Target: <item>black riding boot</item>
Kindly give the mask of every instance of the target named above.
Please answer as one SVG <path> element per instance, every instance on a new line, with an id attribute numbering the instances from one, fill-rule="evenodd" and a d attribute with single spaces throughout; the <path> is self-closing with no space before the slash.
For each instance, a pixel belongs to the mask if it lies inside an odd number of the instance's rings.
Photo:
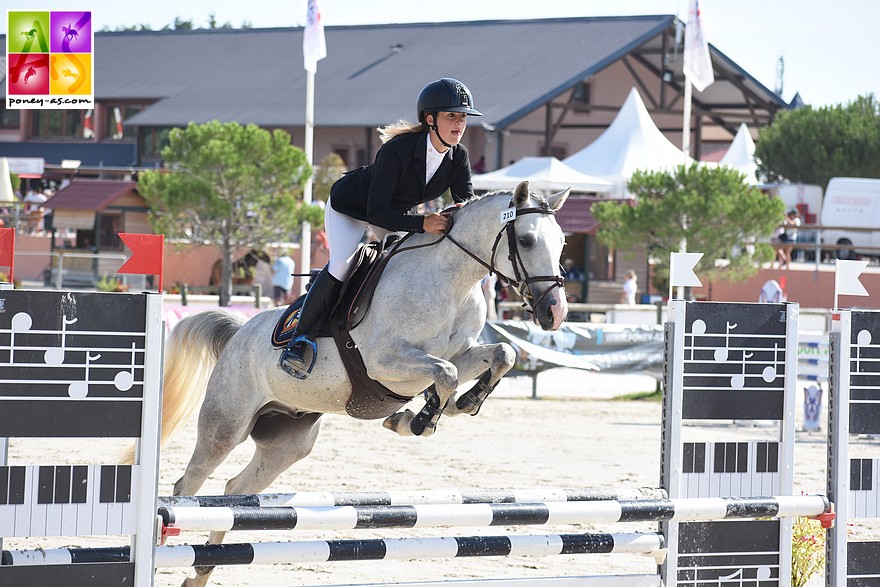
<path id="1" fill-rule="evenodd" d="M 324 320 L 336 302 L 341 286 L 341 282 L 331 275 L 325 267 L 317 276 L 309 289 L 299 313 L 298 319 L 291 340 L 285 350 L 281 353 L 279 364 L 288 373 L 299 379 L 306 379 L 313 369 L 317 354 L 317 346 L 314 339 Z"/>

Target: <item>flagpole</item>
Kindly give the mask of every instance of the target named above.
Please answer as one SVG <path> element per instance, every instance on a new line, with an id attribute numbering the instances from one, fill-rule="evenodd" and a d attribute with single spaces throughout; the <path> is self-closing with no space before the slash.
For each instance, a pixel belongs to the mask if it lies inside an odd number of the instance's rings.
<path id="1" fill-rule="evenodd" d="M 306 69 L 306 106 L 304 146 L 307 163 L 311 166 L 313 161 L 314 110 L 314 95 L 315 71 Z M 311 271 L 311 227 L 309 221 L 304 221 L 302 225 L 300 262 L 302 273 L 307 274 Z M 308 207 L 312 202 L 313 174 L 306 180 L 303 192 L 303 204 Z M 309 278 L 301 278 L 300 283 L 299 293 L 304 295 Z"/>
<path id="2" fill-rule="evenodd" d="M 684 110 L 682 128 L 682 153 L 683 157 L 682 164 L 687 165 L 690 149 L 690 127 L 692 95 L 692 84 L 689 77 L 685 74 L 684 103 Z M 684 286 L 678 286 L 677 291 L 677 298 L 683 300 L 685 297 L 685 290 Z M 683 253 L 687 252 L 687 239 L 683 237 L 680 244 L 680 252 Z"/>
<path id="3" fill-rule="evenodd" d="M 834 289 L 833 310 L 835 313 L 838 309 L 839 284 L 840 268 L 840 260 L 836 258 L 835 263 L 835 270 Z"/>

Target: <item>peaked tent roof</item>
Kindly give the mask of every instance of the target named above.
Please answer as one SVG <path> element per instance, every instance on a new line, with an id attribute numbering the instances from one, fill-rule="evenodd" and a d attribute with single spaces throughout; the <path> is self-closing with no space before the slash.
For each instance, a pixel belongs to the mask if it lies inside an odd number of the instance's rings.
<path id="1" fill-rule="evenodd" d="M 656 126 L 646 108 L 636 88 L 633 88 L 611 125 L 591 144 L 562 161 L 580 172 L 610 180 L 614 185 L 613 196 L 620 197 L 627 195 L 626 183 L 636 170 L 660 171 L 674 168 L 686 162 L 693 161 L 690 157 L 685 158 L 681 150 L 668 140 Z"/>
<path id="2" fill-rule="evenodd" d="M 755 145 L 750 133 L 746 124 L 742 123 L 737 132 L 732 142 L 724 155 L 719 162 L 719 165 L 726 165 L 739 171 L 745 175 L 747 183 L 754 185 L 758 184 L 757 177 L 757 164 L 754 157 L 755 153 Z"/>
<path id="3" fill-rule="evenodd" d="M 480 190 L 503 189 L 514 189 L 521 181 L 528 180 L 532 189 L 545 191 L 563 190 L 569 188 L 578 192 L 593 192 L 606 193 L 610 191 L 612 186 L 611 182 L 600 178 L 594 177 L 578 172 L 554 157 L 524 157 L 518 161 L 501 169 L 483 174 L 474 175 L 472 181 L 474 188 Z"/>

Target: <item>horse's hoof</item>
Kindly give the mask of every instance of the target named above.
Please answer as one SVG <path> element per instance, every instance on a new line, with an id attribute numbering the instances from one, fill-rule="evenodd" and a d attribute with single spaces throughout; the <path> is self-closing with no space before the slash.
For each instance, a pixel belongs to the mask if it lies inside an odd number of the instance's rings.
<path id="1" fill-rule="evenodd" d="M 384 427 L 402 436 L 412 436 L 413 432 L 410 428 L 414 415 L 412 411 L 408 409 L 402 412 L 398 412 L 386 418 L 383 422 Z"/>

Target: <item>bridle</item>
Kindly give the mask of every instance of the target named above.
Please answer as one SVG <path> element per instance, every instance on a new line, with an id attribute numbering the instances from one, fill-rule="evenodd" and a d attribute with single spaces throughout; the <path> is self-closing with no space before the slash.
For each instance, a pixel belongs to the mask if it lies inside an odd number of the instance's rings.
<path id="1" fill-rule="evenodd" d="M 452 236 L 453 220 L 452 214 L 457 211 L 457 206 L 444 211 L 448 214 L 450 223 L 442 237 L 424 246 L 435 245 L 446 239 L 463 251 L 472 259 L 514 287 L 530 311 L 534 314 L 534 309 L 555 287 L 563 287 L 565 280 L 561 275 L 542 275 L 530 276 L 519 251 L 518 240 L 516 236 L 516 219 L 526 214 L 543 214 L 548 216 L 556 213 L 547 202 L 541 202 L 540 206 L 519 209 L 514 206 L 512 198 L 507 209 L 508 216 L 495 238 L 495 242 L 492 246 L 492 254 L 488 263 L 472 252 Z M 507 256 L 513 269 L 513 277 L 500 272 L 494 264 L 501 238 L 507 234 Z M 539 281 L 550 281 L 550 284 L 536 300 L 528 286 Z M 409 234 L 398 242 L 391 255 L 418 247 L 398 248 L 410 236 Z"/>

